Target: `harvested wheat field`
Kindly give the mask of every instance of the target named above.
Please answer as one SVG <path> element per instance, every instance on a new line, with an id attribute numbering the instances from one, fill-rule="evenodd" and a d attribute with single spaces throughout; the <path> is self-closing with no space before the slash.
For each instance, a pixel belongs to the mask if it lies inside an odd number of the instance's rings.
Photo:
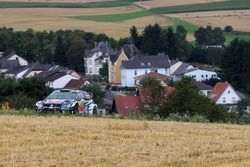
<path id="1" fill-rule="evenodd" d="M 217 166 L 224 167 L 238 167 L 249 166 L 250 162 L 250 126 L 214 124 L 183 123 L 169 122 L 164 122 L 121 120 L 98 118 L 64 117 L 59 117 L 53 116 L 49 117 L 23 116 L 0 116 L 0 166 L 125 166 L 164 166 L 186 166 L 213 167 Z"/>
<path id="2" fill-rule="evenodd" d="M 45 30 L 74 29 L 78 29 L 98 33 L 105 33 L 110 36 L 118 39 L 122 37 L 127 37 L 129 34 L 129 30 L 133 25 L 137 26 L 139 30 L 143 29 L 146 25 L 151 24 L 158 23 L 162 25 L 162 26 L 166 26 L 171 24 L 163 18 L 158 16 L 150 16 L 141 18 L 133 19 L 127 21 L 119 22 L 99 22 L 83 20 L 73 19 L 68 16 L 84 15 L 99 14 L 123 13 L 137 11 L 137 8 L 129 7 L 115 7 L 113 8 L 91 9 L 64 9 L 52 8 L 46 9 L 42 8 L 32 9 L 0 9 L 0 27 L 3 26 L 12 27 L 16 30 L 25 30 L 29 28 L 32 28 L 37 31 L 40 30 Z"/>
<path id="3" fill-rule="evenodd" d="M 68 2 L 66 3 L 82 3 L 97 2 L 110 1 L 114 1 L 112 0 L 0 0 L 1 3 L 1 1 L 6 2 L 6 1 L 11 2 L 43 2 L 52 3 L 56 3 L 60 2 L 64 3 Z"/>
<path id="4" fill-rule="evenodd" d="M 137 4 L 143 7 L 148 9 L 158 7 L 175 6 L 181 5 L 192 4 L 208 3 L 213 2 L 226 1 L 228 0 L 150 0 L 148 1 L 143 1 L 135 2 L 135 4 Z"/>
<path id="5" fill-rule="evenodd" d="M 205 26 L 210 25 L 214 27 L 220 27 L 224 28 L 225 26 L 230 25 L 237 31 L 249 32 L 250 30 L 250 10 L 233 10 L 229 11 L 222 11 L 202 12 L 187 13 L 171 14 L 167 14 L 167 16 L 178 18 L 179 18 L 186 21 L 198 26 Z"/>

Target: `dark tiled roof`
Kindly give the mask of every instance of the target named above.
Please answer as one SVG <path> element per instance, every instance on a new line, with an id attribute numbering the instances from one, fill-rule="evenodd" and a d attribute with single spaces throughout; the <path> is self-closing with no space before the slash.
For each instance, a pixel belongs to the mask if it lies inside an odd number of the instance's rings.
<path id="1" fill-rule="evenodd" d="M 181 75 L 187 72 L 191 72 L 190 71 L 186 69 L 191 65 L 187 63 L 182 63 L 176 70 L 173 74 L 174 75 Z M 191 69 L 194 70 L 196 69 Z"/>
<path id="2" fill-rule="evenodd" d="M 115 52 L 113 48 L 111 47 L 109 43 L 105 42 L 98 42 L 96 47 L 92 49 L 87 49 L 85 52 L 85 56 L 88 57 L 92 57 L 94 53 L 101 51 L 102 52 L 104 57 L 107 57 L 111 54 L 115 54 Z"/>
<path id="3" fill-rule="evenodd" d="M 111 56 L 110 57 L 111 62 L 114 63 L 118 58 L 122 52 L 123 50 L 124 52 L 128 58 L 128 59 L 132 59 L 131 58 L 139 55 L 143 55 L 143 53 L 133 44 L 127 44 L 123 46 L 119 51 L 120 52 L 116 52 L 118 53 Z"/>
<path id="4" fill-rule="evenodd" d="M 37 77 L 44 79 L 46 81 L 53 81 L 57 79 L 63 77 L 61 76 L 68 75 L 66 73 L 62 72 L 57 72 L 49 71 L 46 71 L 42 72 L 38 74 L 37 73 Z"/>
<path id="5" fill-rule="evenodd" d="M 177 63 L 178 62 L 180 61 L 177 60 L 171 60 L 170 63 L 171 66 Z"/>
<path id="6" fill-rule="evenodd" d="M 203 82 L 193 81 L 193 83 L 197 86 L 199 90 L 212 90 L 213 88 L 211 86 L 204 83 Z"/>
<path id="7" fill-rule="evenodd" d="M 0 60 L 0 69 L 10 69 L 20 66 L 19 61 L 15 60 Z"/>
<path id="8" fill-rule="evenodd" d="M 123 61 L 122 64 L 122 68 L 127 69 L 133 69 L 150 68 L 169 68 L 170 66 L 170 64 L 168 56 L 163 54 L 158 54 L 160 55 L 152 56 L 137 56 L 134 58 L 128 61 Z"/>
<path id="9" fill-rule="evenodd" d="M 49 64 L 41 64 L 38 62 L 31 64 L 28 66 L 29 70 L 22 76 L 25 77 L 27 76 L 31 73 L 29 72 L 36 71 L 46 71 L 50 69 L 51 67 L 51 65 Z"/>
<path id="10" fill-rule="evenodd" d="M 86 80 L 81 80 L 73 79 L 71 80 L 66 84 L 64 88 L 67 89 L 78 89 L 82 87 L 84 85 L 85 81 Z"/>
<path id="11" fill-rule="evenodd" d="M 27 67 L 25 67 L 17 66 L 17 67 L 10 69 L 5 72 L 5 74 L 11 74 L 16 75 L 21 72 L 27 69 Z"/>

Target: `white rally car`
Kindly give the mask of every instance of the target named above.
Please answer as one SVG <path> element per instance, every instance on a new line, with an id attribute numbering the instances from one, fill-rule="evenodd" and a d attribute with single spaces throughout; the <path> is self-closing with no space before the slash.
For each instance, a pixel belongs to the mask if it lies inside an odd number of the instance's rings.
<path id="1" fill-rule="evenodd" d="M 81 113 L 91 115 L 97 114 L 98 109 L 97 106 L 91 98 L 91 96 L 88 92 L 80 90 L 62 89 L 53 91 L 48 97 L 47 97 L 43 100 L 36 102 L 34 109 L 37 111 L 57 111 L 75 113 Z"/>

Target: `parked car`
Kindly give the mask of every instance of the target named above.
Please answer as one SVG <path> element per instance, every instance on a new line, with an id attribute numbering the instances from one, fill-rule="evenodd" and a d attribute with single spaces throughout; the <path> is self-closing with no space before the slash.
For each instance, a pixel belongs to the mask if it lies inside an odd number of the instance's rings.
<path id="1" fill-rule="evenodd" d="M 61 90 L 56 90 L 54 91 L 43 100 L 36 102 L 35 106 L 34 107 L 36 111 L 44 111 L 44 110 L 48 111 L 52 110 L 57 111 L 75 113 L 82 113 L 91 115 L 96 114 L 97 114 L 97 104 L 95 104 L 91 97 L 91 94 L 85 91 L 79 90 L 63 89 L 59 89 Z"/>

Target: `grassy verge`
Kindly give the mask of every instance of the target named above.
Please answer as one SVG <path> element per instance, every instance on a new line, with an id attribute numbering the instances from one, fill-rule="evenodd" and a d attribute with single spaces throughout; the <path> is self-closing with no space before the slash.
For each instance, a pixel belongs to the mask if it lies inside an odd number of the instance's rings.
<path id="1" fill-rule="evenodd" d="M 178 6 L 162 7 L 154 8 L 150 10 L 151 12 L 159 14 L 178 13 L 192 12 L 207 11 L 227 10 L 233 10 L 246 9 L 250 9 L 250 1 L 248 0 L 229 0 L 231 1 L 216 2 L 200 4 L 182 5 Z"/>
<path id="2" fill-rule="evenodd" d="M 129 1 L 115 0 L 117 1 L 107 1 L 99 2 L 81 3 L 55 3 L 37 2 L 0 2 L 0 8 L 101 8 L 112 7 L 127 6 L 133 4 Z"/>
<path id="3" fill-rule="evenodd" d="M 128 13 L 113 14 L 101 15 L 94 15 L 78 16 L 73 16 L 69 18 L 71 18 L 83 20 L 89 20 L 99 22 L 116 22 L 128 20 L 138 18 L 152 15 L 153 14 L 149 11 L 145 10 L 141 11 L 140 11 Z"/>

